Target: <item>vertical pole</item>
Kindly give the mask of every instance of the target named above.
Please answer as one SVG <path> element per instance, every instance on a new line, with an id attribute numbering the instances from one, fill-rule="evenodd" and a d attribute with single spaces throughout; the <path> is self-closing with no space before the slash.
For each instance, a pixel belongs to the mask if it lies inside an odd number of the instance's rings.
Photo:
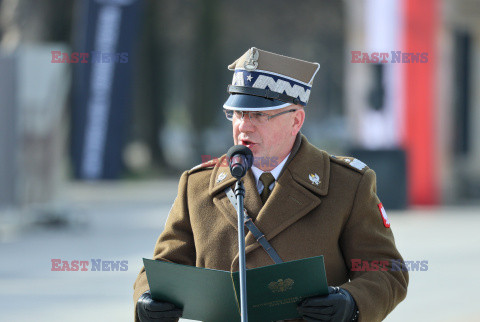
<path id="1" fill-rule="evenodd" d="M 245 244 L 244 221 L 244 199 L 245 191 L 241 180 L 237 180 L 235 188 L 235 194 L 237 198 L 237 206 L 238 228 L 239 259 L 240 292 L 241 304 L 241 321 L 244 322 L 248 321 L 247 310 L 247 300 L 246 293 L 247 295 L 246 274 Z"/>

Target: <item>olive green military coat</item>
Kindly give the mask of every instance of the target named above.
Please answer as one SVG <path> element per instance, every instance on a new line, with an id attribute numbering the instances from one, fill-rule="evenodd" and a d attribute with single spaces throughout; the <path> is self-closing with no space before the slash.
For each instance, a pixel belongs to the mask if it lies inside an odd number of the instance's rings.
<path id="1" fill-rule="evenodd" d="M 373 261 L 386 261 L 403 259 L 395 246 L 394 237 L 391 228 L 387 228 L 378 206 L 380 202 L 376 194 L 376 180 L 374 171 L 362 166 L 357 166 L 347 158 L 335 158 L 311 145 L 304 136 L 298 134 L 296 142 L 267 202 L 262 206 L 253 174 L 249 171 L 243 180 L 246 190 L 245 207 L 255 223 L 285 262 L 320 255 L 324 256 L 328 285 L 339 286 L 349 291 L 355 300 L 360 312 L 360 321 L 379 321 L 385 318 L 406 295 L 408 282 L 408 273 L 404 271 L 381 270 L 369 271 L 352 270 L 352 260 Z M 171 210 L 164 229 L 157 242 L 153 258 L 183 264 L 214 269 L 238 271 L 237 221 L 235 209 L 224 192 L 227 187 L 234 185 L 235 181 L 222 157 L 219 163 L 200 166 L 184 173 L 180 179 L 177 197 Z M 246 267 L 251 268 L 275 264 L 249 231 L 246 235 Z M 134 285 L 134 304 L 149 287 L 144 269 L 142 269 Z"/>

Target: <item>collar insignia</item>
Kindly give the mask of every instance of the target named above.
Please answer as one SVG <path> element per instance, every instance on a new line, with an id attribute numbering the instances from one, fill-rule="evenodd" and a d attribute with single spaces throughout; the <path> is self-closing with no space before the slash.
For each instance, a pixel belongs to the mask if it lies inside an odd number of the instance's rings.
<path id="1" fill-rule="evenodd" d="M 226 178 L 227 175 L 226 172 L 221 172 L 218 176 L 216 182 L 218 183 L 222 181 Z"/>
<path id="2" fill-rule="evenodd" d="M 316 174 L 309 174 L 309 178 L 312 183 L 312 184 L 317 185 L 319 185 L 320 181 L 320 179 L 318 175 L 318 174 L 314 173 Z"/>

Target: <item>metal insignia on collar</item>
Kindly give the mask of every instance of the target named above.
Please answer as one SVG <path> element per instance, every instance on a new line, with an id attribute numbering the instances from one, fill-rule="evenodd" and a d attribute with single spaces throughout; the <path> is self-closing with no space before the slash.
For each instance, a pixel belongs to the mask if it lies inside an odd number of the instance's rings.
<path id="1" fill-rule="evenodd" d="M 252 47 L 249 52 L 248 56 L 244 63 L 244 67 L 246 70 L 251 71 L 255 70 L 258 66 L 258 62 L 259 54 L 258 50 L 256 48 Z"/>
<path id="2" fill-rule="evenodd" d="M 320 179 L 318 175 L 318 174 L 314 173 L 316 174 L 309 174 L 309 178 L 312 183 L 312 184 L 317 185 L 320 183 Z"/>
<path id="3" fill-rule="evenodd" d="M 227 175 L 226 172 L 221 172 L 218 176 L 216 181 L 218 182 L 216 183 L 220 182 L 225 179 Z"/>

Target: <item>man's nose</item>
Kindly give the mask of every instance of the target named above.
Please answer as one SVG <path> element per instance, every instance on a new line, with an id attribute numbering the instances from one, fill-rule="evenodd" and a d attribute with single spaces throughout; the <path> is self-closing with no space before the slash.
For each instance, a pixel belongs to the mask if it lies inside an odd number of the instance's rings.
<path id="1" fill-rule="evenodd" d="M 254 126 L 251 121 L 248 113 L 244 113 L 242 118 L 237 121 L 240 122 L 239 126 L 239 130 L 242 132 L 244 132 L 248 130 L 251 131 L 252 128 L 254 128 Z"/>

